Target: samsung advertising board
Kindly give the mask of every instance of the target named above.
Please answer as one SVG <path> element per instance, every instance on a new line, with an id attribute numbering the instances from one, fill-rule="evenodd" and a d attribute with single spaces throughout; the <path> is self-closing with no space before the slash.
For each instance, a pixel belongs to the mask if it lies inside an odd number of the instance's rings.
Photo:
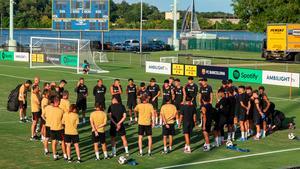
<path id="1" fill-rule="evenodd" d="M 295 87 L 299 88 L 299 83 L 300 75 L 297 73 L 280 72 L 272 71 L 263 71 L 262 83 L 265 84 L 275 85 L 282 86 L 288 86 Z"/>
<path id="2" fill-rule="evenodd" d="M 171 63 L 154 62 L 147 61 L 146 62 L 146 72 L 149 73 L 163 74 L 167 75 L 171 75 L 171 67 L 172 69 Z"/>
<path id="3" fill-rule="evenodd" d="M 227 67 L 223 67 L 207 66 L 203 66 L 199 65 L 198 68 L 198 77 L 200 77 L 214 79 L 227 80 L 228 78 L 228 69 Z"/>

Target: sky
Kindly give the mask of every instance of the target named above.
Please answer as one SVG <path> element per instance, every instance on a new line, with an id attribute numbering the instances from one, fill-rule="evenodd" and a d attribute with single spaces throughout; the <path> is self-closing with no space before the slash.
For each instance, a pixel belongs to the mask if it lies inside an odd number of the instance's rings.
<path id="1" fill-rule="evenodd" d="M 233 10 L 231 6 L 232 0 L 195 0 L 196 8 L 197 11 L 202 12 L 213 12 L 218 11 L 230 13 L 233 13 Z M 170 11 L 171 9 L 171 5 L 173 2 L 173 0 L 143 0 L 143 2 L 153 5 L 159 8 L 159 10 L 164 11 Z M 190 4 L 191 4 L 192 0 L 177 0 L 178 4 L 178 9 L 181 10 L 186 10 Z M 142 1 L 140 0 L 126 0 L 126 2 L 130 3 L 134 3 Z M 123 1 L 121 0 L 113 0 L 118 3 L 121 2 Z"/>

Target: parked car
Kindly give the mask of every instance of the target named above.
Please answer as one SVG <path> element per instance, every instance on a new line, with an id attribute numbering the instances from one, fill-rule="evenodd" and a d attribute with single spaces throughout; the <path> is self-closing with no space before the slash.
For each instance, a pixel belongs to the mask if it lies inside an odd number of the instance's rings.
<path id="1" fill-rule="evenodd" d="M 131 40 L 127 40 L 123 43 L 125 44 L 129 44 L 130 46 L 139 47 L 140 46 L 140 42 L 138 40 L 130 39 Z"/>
<path id="2" fill-rule="evenodd" d="M 123 50 L 123 43 L 119 42 L 117 42 L 113 44 L 113 50 Z"/>

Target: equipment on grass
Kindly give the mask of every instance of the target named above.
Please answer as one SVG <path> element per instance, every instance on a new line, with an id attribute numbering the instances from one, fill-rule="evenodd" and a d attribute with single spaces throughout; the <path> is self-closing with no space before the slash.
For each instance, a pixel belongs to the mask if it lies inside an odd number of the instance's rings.
<path id="1" fill-rule="evenodd" d="M 107 57 L 107 56 L 108 55 L 103 52 L 94 52 L 93 55 L 95 62 L 96 63 L 108 63 L 109 61 Z"/>
<path id="2" fill-rule="evenodd" d="M 135 166 L 138 165 L 138 164 L 135 159 L 129 159 L 128 161 L 127 159 L 127 164 L 131 166 Z"/>
<path id="3" fill-rule="evenodd" d="M 120 156 L 118 160 L 119 164 L 123 165 L 127 163 L 127 159 L 123 156 Z"/>
<path id="4" fill-rule="evenodd" d="M 228 147 L 233 146 L 233 142 L 230 140 L 229 139 L 226 143 L 226 147 Z"/>
<path id="5" fill-rule="evenodd" d="M 227 148 L 227 149 L 239 152 L 250 152 L 250 150 L 248 149 L 243 149 L 238 147 L 234 145 L 230 146 L 225 147 Z"/>
<path id="6" fill-rule="evenodd" d="M 201 59 L 193 58 L 193 65 L 197 65 L 210 66 L 211 64 L 211 60 L 209 59 Z"/>
<path id="7" fill-rule="evenodd" d="M 297 137 L 293 134 L 295 133 L 290 133 L 289 132 L 288 137 L 290 140 L 293 140 Z"/>
<path id="8" fill-rule="evenodd" d="M 178 63 L 179 59 L 178 61 L 178 57 L 171 56 L 169 57 L 160 57 L 160 62 L 167 63 Z"/>
<path id="9" fill-rule="evenodd" d="M 18 111 L 19 107 L 19 102 L 18 98 L 19 94 L 19 90 L 22 85 L 23 84 L 19 84 L 18 86 L 17 84 L 17 87 L 11 91 L 8 97 L 7 108 L 8 112 L 9 111 L 15 112 Z"/>
<path id="10" fill-rule="evenodd" d="M 109 72 L 100 68 L 95 61 L 90 46 L 90 40 L 80 39 L 61 38 L 39 37 L 31 37 L 30 44 L 30 68 L 60 68 L 75 69 L 79 75 L 83 73 L 83 65 L 85 60 L 90 64 L 90 68 L 89 73 L 105 73 Z"/>

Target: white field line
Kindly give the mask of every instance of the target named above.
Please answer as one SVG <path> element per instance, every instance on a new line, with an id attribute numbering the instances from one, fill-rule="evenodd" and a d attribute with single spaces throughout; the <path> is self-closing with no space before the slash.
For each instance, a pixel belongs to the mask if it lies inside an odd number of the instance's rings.
<path id="1" fill-rule="evenodd" d="M 107 78 L 103 80 L 115 79 L 126 80 L 126 81 L 129 79 L 118 77 L 106 76 L 102 74 L 96 74 L 98 75 L 92 74 L 90 74 L 86 76 L 91 76 L 101 78 Z M 55 72 L 59 72 L 73 74 L 78 75 L 77 73 L 65 71 L 56 70 L 44 69 L 40 69 L 38 70 L 44 71 Z M 286 98 L 272 97 L 268 97 L 270 98 L 279 100 L 288 101 L 299 102 L 298 99 L 293 100 Z M 4 67 L 8 67 L 21 68 L 30 69 L 27 67 L 23 67 L 7 65 L 1 65 L 0 63 L 0 67 L 2 66 Z M 135 78 L 135 82 L 146 82 L 146 80 L 136 80 Z M 156 84 L 162 85 L 162 83 L 158 83 Z"/>
<path id="2" fill-rule="evenodd" d="M 167 169 L 174 168 L 185 167 L 195 165 L 197 165 L 211 163 L 219 162 L 231 160 L 238 159 L 246 158 L 258 156 L 262 156 L 272 154 L 282 153 L 284 152 L 299 151 L 300 149 L 300 148 L 290 148 L 292 149 L 287 149 L 272 151 L 260 153 L 251 154 L 247 155 L 236 156 L 225 158 L 223 158 L 211 160 L 202 161 L 190 163 L 176 165 L 163 167 L 157 168 L 158 169 Z"/>
<path id="3" fill-rule="evenodd" d="M 241 64 L 217 64 L 214 66 L 230 66 L 234 67 L 235 65 L 235 67 L 250 66 L 269 66 L 280 65 L 284 65 L 286 64 L 276 63 L 243 63 Z"/>

